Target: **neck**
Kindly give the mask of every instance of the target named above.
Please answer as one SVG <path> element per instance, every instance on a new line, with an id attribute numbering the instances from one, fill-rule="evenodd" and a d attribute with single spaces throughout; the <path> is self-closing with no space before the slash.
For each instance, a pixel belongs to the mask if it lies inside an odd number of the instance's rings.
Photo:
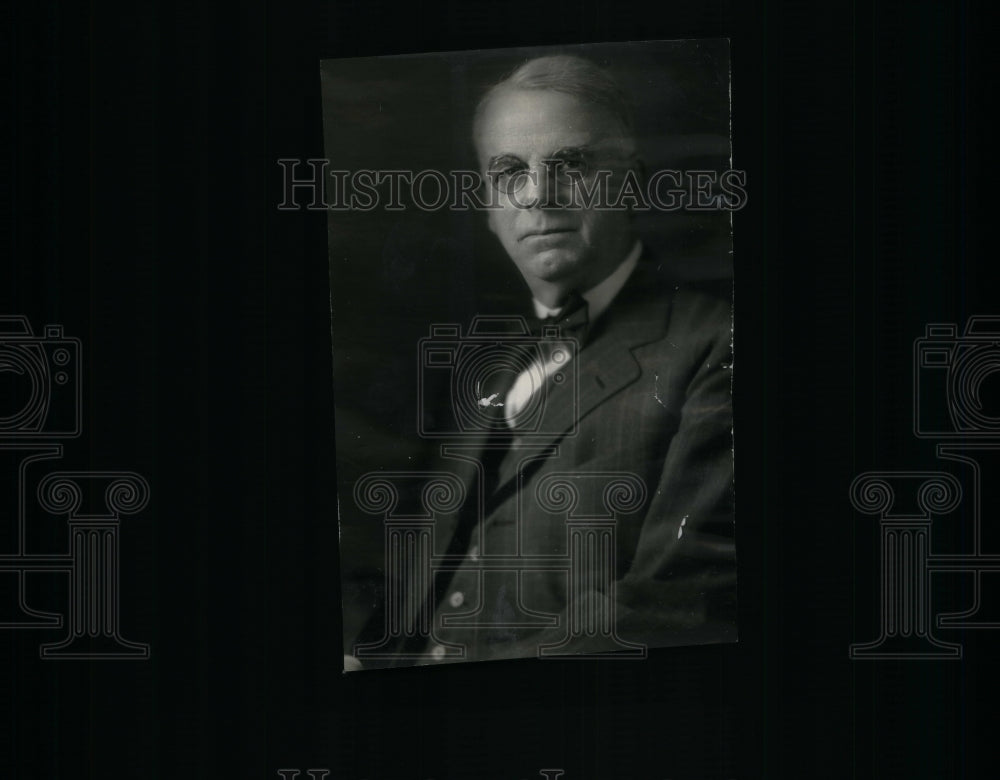
<path id="1" fill-rule="evenodd" d="M 582 294 L 597 286 L 615 271 L 627 257 L 635 244 L 635 238 L 629 235 L 615 251 L 605 254 L 609 258 L 596 263 L 588 263 L 586 271 L 558 280 L 547 280 L 524 276 L 534 299 L 550 308 L 557 308 L 564 304 L 567 298 L 574 292 Z"/>
<path id="2" fill-rule="evenodd" d="M 561 306 L 575 287 L 572 285 L 563 284 L 555 282 L 550 283 L 543 280 L 531 279 L 526 279 L 532 295 L 536 300 L 548 307 L 554 309 Z"/>

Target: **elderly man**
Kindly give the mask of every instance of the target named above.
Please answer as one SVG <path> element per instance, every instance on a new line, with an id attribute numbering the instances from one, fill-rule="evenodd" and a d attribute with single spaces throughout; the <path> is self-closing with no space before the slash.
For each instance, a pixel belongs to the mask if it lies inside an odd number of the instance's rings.
<path id="1" fill-rule="evenodd" d="M 575 56 L 532 59 L 486 93 L 475 114 L 474 139 L 481 171 L 496 194 L 498 208 L 489 210 L 489 226 L 528 284 L 539 320 L 562 329 L 553 345 L 539 351 L 537 360 L 482 397 L 504 422 L 451 461 L 469 489 L 466 507 L 434 530 L 455 563 L 436 572 L 430 598 L 430 640 L 422 634 L 396 648 L 403 664 L 585 653 L 636 653 L 650 647 L 736 640 L 731 385 L 731 286 L 714 291 L 671 281 L 634 234 L 628 208 L 610 208 L 629 176 L 641 176 L 627 99 L 603 69 Z M 587 553 L 587 533 L 568 534 L 568 521 L 587 522 L 614 517 L 614 551 L 598 546 Z M 558 566 L 580 544 L 573 567 Z M 615 505 L 614 490 L 625 490 L 629 499 Z M 531 426 L 519 430 L 528 411 L 535 416 Z"/>

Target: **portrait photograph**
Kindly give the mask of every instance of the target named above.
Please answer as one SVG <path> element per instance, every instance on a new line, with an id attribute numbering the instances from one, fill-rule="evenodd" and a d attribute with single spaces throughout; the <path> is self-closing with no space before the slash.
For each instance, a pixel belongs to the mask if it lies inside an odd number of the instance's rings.
<path id="1" fill-rule="evenodd" d="M 328 210 L 337 479 L 346 670 L 520 658 L 645 658 L 649 648 L 736 642 L 736 515 L 734 499 L 732 214 L 746 202 L 745 178 L 731 165 L 729 48 L 727 40 L 690 40 L 465 52 L 325 61 L 321 64 L 325 159 L 285 163 L 289 185 L 300 201 L 311 178 L 313 207 Z"/>

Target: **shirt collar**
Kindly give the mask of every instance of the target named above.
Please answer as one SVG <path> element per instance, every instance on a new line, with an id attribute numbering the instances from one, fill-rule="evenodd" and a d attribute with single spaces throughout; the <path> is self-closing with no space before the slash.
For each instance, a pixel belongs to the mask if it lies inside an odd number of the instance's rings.
<path id="1" fill-rule="evenodd" d="M 601 282 L 581 294 L 588 304 L 588 320 L 592 323 L 605 311 L 622 288 L 636 266 L 642 252 L 642 243 L 637 239 L 631 250 L 617 268 Z M 534 309 L 539 319 L 556 316 L 561 312 L 562 307 L 551 308 L 533 298 Z"/>

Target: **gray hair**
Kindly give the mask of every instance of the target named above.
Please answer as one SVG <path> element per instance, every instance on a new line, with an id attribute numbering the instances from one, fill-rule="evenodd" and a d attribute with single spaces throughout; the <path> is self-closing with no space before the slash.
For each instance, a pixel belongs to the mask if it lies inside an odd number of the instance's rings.
<path id="1" fill-rule="evenodd" d="M 619 123 L 627 136 L 632 137 L 634 133 L 634 124 L 631 103 L 625 92 L 607 70 L 586 59 L 572 55 L 554 55 L 533 59 L 524 63 L 489 89 L 482 97 L 476 109 L 473 122 L 473 137 L 478 139 L 481 122 L 487 106 L 500 92 L 513 89 L 528 90 L 548 90 L 570 95 L 584 102 L 606 109 Z"/>

